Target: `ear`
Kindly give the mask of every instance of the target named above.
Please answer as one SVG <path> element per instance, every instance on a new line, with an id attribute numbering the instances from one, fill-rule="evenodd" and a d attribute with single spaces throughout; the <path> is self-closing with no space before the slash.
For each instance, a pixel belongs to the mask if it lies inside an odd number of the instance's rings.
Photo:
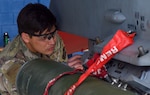
<path id="1" fill-rule="evenodd" d="M 21 35 L 22 38 L 25 43 L 28 43 L 30 39 L 30 38 L 29 34 L 23 32 Z"/>

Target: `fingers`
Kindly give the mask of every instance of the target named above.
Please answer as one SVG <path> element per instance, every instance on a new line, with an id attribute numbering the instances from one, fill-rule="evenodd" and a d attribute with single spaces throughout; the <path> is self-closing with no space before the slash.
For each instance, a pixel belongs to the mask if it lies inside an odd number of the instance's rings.
<path id="1" fill-rule="evenodd" d="M 82 55 L 81 57 L 81 55 L 76 55 L 74 56 L 69 59 L 68 58 L 68 62 L 72 62 L 76 60 L 81 60 Z"/>
<path id="2" fill-rule="evenodd" d="M 73 68 L 78 69 L 84 70 L 82 69 L 84 69 L 82 65 L 80 64 L 76 64 L 76 66 L 75 64 Z"/>
<path id="3" fill-rule="evenodd" d="M 67 61 L 69 62 L 67 62 L 70 67 L 77 69 L 82 69 L 83 71 L 82 61 L 81 60 L 81 56 L 79 55 L 75 55 L 77 56 L 74 56 Z"/>
<path id="4" fill-rule="evenodd" d="M 83 70 L 83 66 L 82 66 L 81 62 L 72 62 L 67 64 L 72 68 L 79 69 Z"/>
<path id="5" fill-rule="evenodd" d="M 82 64 L 81 60 L 73 60 L 75 61 L 68 62 L 68 65 L 71 67 L 76 67 L 76 65 L 79 66 L 77 65 L 82 65 Z"/>

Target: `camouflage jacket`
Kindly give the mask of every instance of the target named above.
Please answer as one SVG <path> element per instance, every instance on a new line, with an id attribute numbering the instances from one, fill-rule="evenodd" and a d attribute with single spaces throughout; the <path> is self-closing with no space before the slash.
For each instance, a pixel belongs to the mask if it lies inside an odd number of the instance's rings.
<path id="1" fill-rule="evenodd" d="M 17 92 L 17 90 L 15 84 L 16 76 L 19 69 L 24 63 L 33 59 L 38 58 L 52 59 L 58 62 L 65 62 L 67 61 L 67 57 L 66 52 L 64 46 L 64 44 L 61 38 L 57 35 L 57 37 L 56 46 L 54 51 L 53 54 L 49 55 L 49 56 L 47 55 L 37 54 L 30 52 L 23 42 L 20 36 L 18 36 L 10 43 L 6 46 L 2 52 L 0 52 L 0 90 L 1 95 L 20 95 Z"/>

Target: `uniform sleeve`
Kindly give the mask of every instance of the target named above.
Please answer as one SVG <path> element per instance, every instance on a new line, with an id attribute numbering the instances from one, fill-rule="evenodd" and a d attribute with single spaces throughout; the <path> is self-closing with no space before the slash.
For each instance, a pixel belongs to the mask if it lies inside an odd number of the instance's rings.
<path id="1" fill-rule="evenodd" d="M 16 82 L 16 77 L 19 70 L 22 65 L 23 61 L 24 60 L 20 60 L 18 59 L 14 58 L 12 59 L 4 62 L 4 63 L 0 69 L 1 70 L 0 75 L 0 82 L 1 88 L 0 86 L 1 95 L 18 95 L 15 82 Z"/>

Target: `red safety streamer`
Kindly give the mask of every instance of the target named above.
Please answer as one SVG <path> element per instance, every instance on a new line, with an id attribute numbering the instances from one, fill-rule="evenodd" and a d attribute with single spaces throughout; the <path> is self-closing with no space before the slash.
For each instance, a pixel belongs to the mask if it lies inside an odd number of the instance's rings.
<path id="1" fill-rule="evenodd" d="M 94 72 L 91 74 L 98 78 L 104 79 L 105 78 L 108 76 L 108 73 L 106 68 L 104 64 L 103 67 L 98 69 Z M 100 53 L 95 53 L 92 58 L 87 61 L 86 66 L 89 68 L 97 59 L 98 58 L 100 57 Z"/>
<path id="2" fill-rule="evenodd" d="M 51 80 L 49 81 L 47 85 L 43 94 L 44 95 L 49 95 L 49 91 L 50 87 L 54 85 L 56 82 L 58 80 L 64 76 L 67 75 L 71 75 L 76 73 L 83 70 L 78 69 L 74 69 L 76 70 L 65 72 L 64 72 L 55 77 Z"/>
<path id="3" fill-rule="evenodd" d="M 94 72 L 98 69 L 102 68 L 103 66 L 104 65 L 117 53 L 126 47 L 132 44 L 133 43 L 133 39 L 135 35 L 135 33 L 129 33 L 125 31 L 121 30 L 118 30 L 111 40 L 106 44 L 108 45 L 105 45 L 101 53 L 101 54 L 91 66 L 79 77 L 78 81 L 74 84 L 66 91 L 64 95 L 73 95 L 73 94 L 75 90 L 89 75 Z"/>

